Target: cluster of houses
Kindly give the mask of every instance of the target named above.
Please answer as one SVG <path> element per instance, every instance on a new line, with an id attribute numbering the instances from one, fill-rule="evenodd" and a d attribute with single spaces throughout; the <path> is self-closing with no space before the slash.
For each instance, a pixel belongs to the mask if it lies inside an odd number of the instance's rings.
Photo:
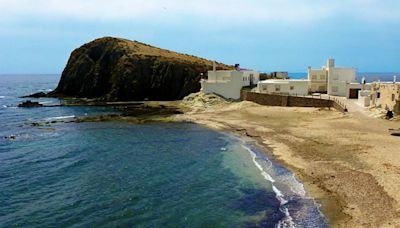
<path id="1" fill-rule="evenodd" d="M 348 99 L 358 99 L 358 103 L 364 107 L 379 107 L 400 115 L 400 83 L 397 83 L 395 77 L 393 82 L 378 82 L 366 83 L 364 78 L 361 83 L 356 81 L 356 68 L 336 67 L 334 59 L 328 59 L 326 65 L 318 69 L 307 68 L 307 79 L 289 79 L 288 74 L 284 72 L 275 72 L 270 74 L 266 80 L 260 80 L 260 73 L 253 70 L 243 69 L 237 64 L 234 70 L 218 70 L 214 67 L 212 71 L 208 71 L 208 77 L 200 81 L 203 93 L 214 93 L 230 99 L 239 99 L 241 91 L 243 87 L 252 87 L 254 92 L 269 94 L 296 96 L 306 96 L 316 93 L 325 94 L 332 96 L 344 97 Z"/>

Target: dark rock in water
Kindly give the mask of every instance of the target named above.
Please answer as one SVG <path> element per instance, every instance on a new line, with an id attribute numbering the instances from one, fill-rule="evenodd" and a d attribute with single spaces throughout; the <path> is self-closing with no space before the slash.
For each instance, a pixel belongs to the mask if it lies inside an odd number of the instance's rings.
<path id="1" fill-rule="evenodd" d="M 56 97 L 74 97 L 97 98 L 110 101 L 143 100 L 176 100 L 181 99 L 189 94 L 200 90 L 200 80 L 201 74 L 212 68 L 213 62 L 208 60 L 188 55 L 178 53 L 154 47 L 135 41 L 117 38 L 105 37 L 90 42 L 73 51 L 67 65 L 64 70 L 57 88 L 53 91 L 49 93 L 49 96 Z M 231 65 L 217 64 L 217 69 L 231 69 Z"/>
<path id="2" fill-rule="evenodd" d="M 35 93 L 27 96 L 23 96 L 22 98 L 40 98 L 49 96 L 46 94 L 48 93 L 41 92 L 37 92 L 39 93 Z"/>
<path id="3" fill-rule="evenodd" d="M 248 215 L 256 215 L 263 212 L 265 216 L 265 218 L 257 224 L 255 223 L 246 223 L 241 226 L 244 227 L 276 227 L 276 224 L 285 216 L 280 209 L 280 203 L 276 196 L 274 192 L 270 192 L 263 189 L 240 189 L 243 195 L 233 207 L 242 211 Z"/>
<path id="4" fill-rule="evenodd" d="M 16 139 L 16 135 L 9 135 L 11 136 L 6 136 L 4 137 L 5 139 L 14 140 Z"/>
<path id="5" fill-rule="evenodd" d="M 26 101 L 18 105 L 18 107 L 30 108 L 37 107 L 42 107 L 43 105 L 38 102 L 33 102 L 29 100 L 27 101 Z"/>

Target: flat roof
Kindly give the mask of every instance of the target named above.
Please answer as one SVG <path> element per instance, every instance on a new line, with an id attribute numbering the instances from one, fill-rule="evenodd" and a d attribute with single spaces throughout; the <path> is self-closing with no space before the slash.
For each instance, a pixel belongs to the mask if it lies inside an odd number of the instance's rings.
<path id="1" fill-rule="evenodd" d="M 277 84 L 277 83 L 284 84 L 288 84 L 290 82 L 310 82 L 310 80 L 304 79 L 277 79 L 279 80 L 275 79 L 269 80 L 268 79 L 266 80 L 258 81 L 261 83 L 274 84 L 272 83 Z"/>

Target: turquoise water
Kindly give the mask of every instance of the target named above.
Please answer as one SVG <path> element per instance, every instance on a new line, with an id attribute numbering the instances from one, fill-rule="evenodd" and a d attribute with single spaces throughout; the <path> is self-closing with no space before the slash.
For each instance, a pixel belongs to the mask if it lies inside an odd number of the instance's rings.
<path id="1" fill-rule="evenodd" d="M 116 112 L 110 108 L 88 107 L 60 107 L 25 109 L 15 107 L 22 100 L 19 96 L 43 90 L 48 91 L 56 86 L 59 77 L 54 75 L 36 76 L 0 76 L 0 227 L 52 227 L 65 226 L 82 227 L 86 226 L 190 227 L 327 227 L 326 219 L 321 215 L 315 202 L 305 194 L 303 187 L 289 171 L 268 157 L 254 145 L 229 135 L 217 132 L 195 124 L 181 123 L 129 124 L 122 122 L 74 123 L 54 123 L 48 126 L 31 126 L 32 121 L 64 119 L 87 115 Z M 59 103 L 58 99 L 38 99 L 42 103 L 52 104 Z M 15 139 L 5 138 L 15 134 Z"/>

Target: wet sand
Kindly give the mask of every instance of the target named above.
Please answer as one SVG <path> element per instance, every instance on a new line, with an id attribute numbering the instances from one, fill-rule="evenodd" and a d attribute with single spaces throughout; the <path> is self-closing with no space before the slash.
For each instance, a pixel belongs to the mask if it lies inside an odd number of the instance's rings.
<path id="1" fill-rule="evenodd" d="M 295 173 L 305 185 L 307 192 L 321 204 L 321 210 L 327 217 L 332 227 L 400 227 L 400 137 L 391 136 L 388 132 L 388 128 L 400 128 L 400 122 L 377 119 L 354 113 L 343 114 L 334 110 L 310 108 L 268 107 L 245 101 L 232 103 L 224 102 L 206 106 L 192 106 L 190 111 L 182 115 L 176 115 L 175 119 L 179 121 L 192 121 L 219 130 L 231 131 L 236 134 L 256 139 L 262 147 Z"/>

